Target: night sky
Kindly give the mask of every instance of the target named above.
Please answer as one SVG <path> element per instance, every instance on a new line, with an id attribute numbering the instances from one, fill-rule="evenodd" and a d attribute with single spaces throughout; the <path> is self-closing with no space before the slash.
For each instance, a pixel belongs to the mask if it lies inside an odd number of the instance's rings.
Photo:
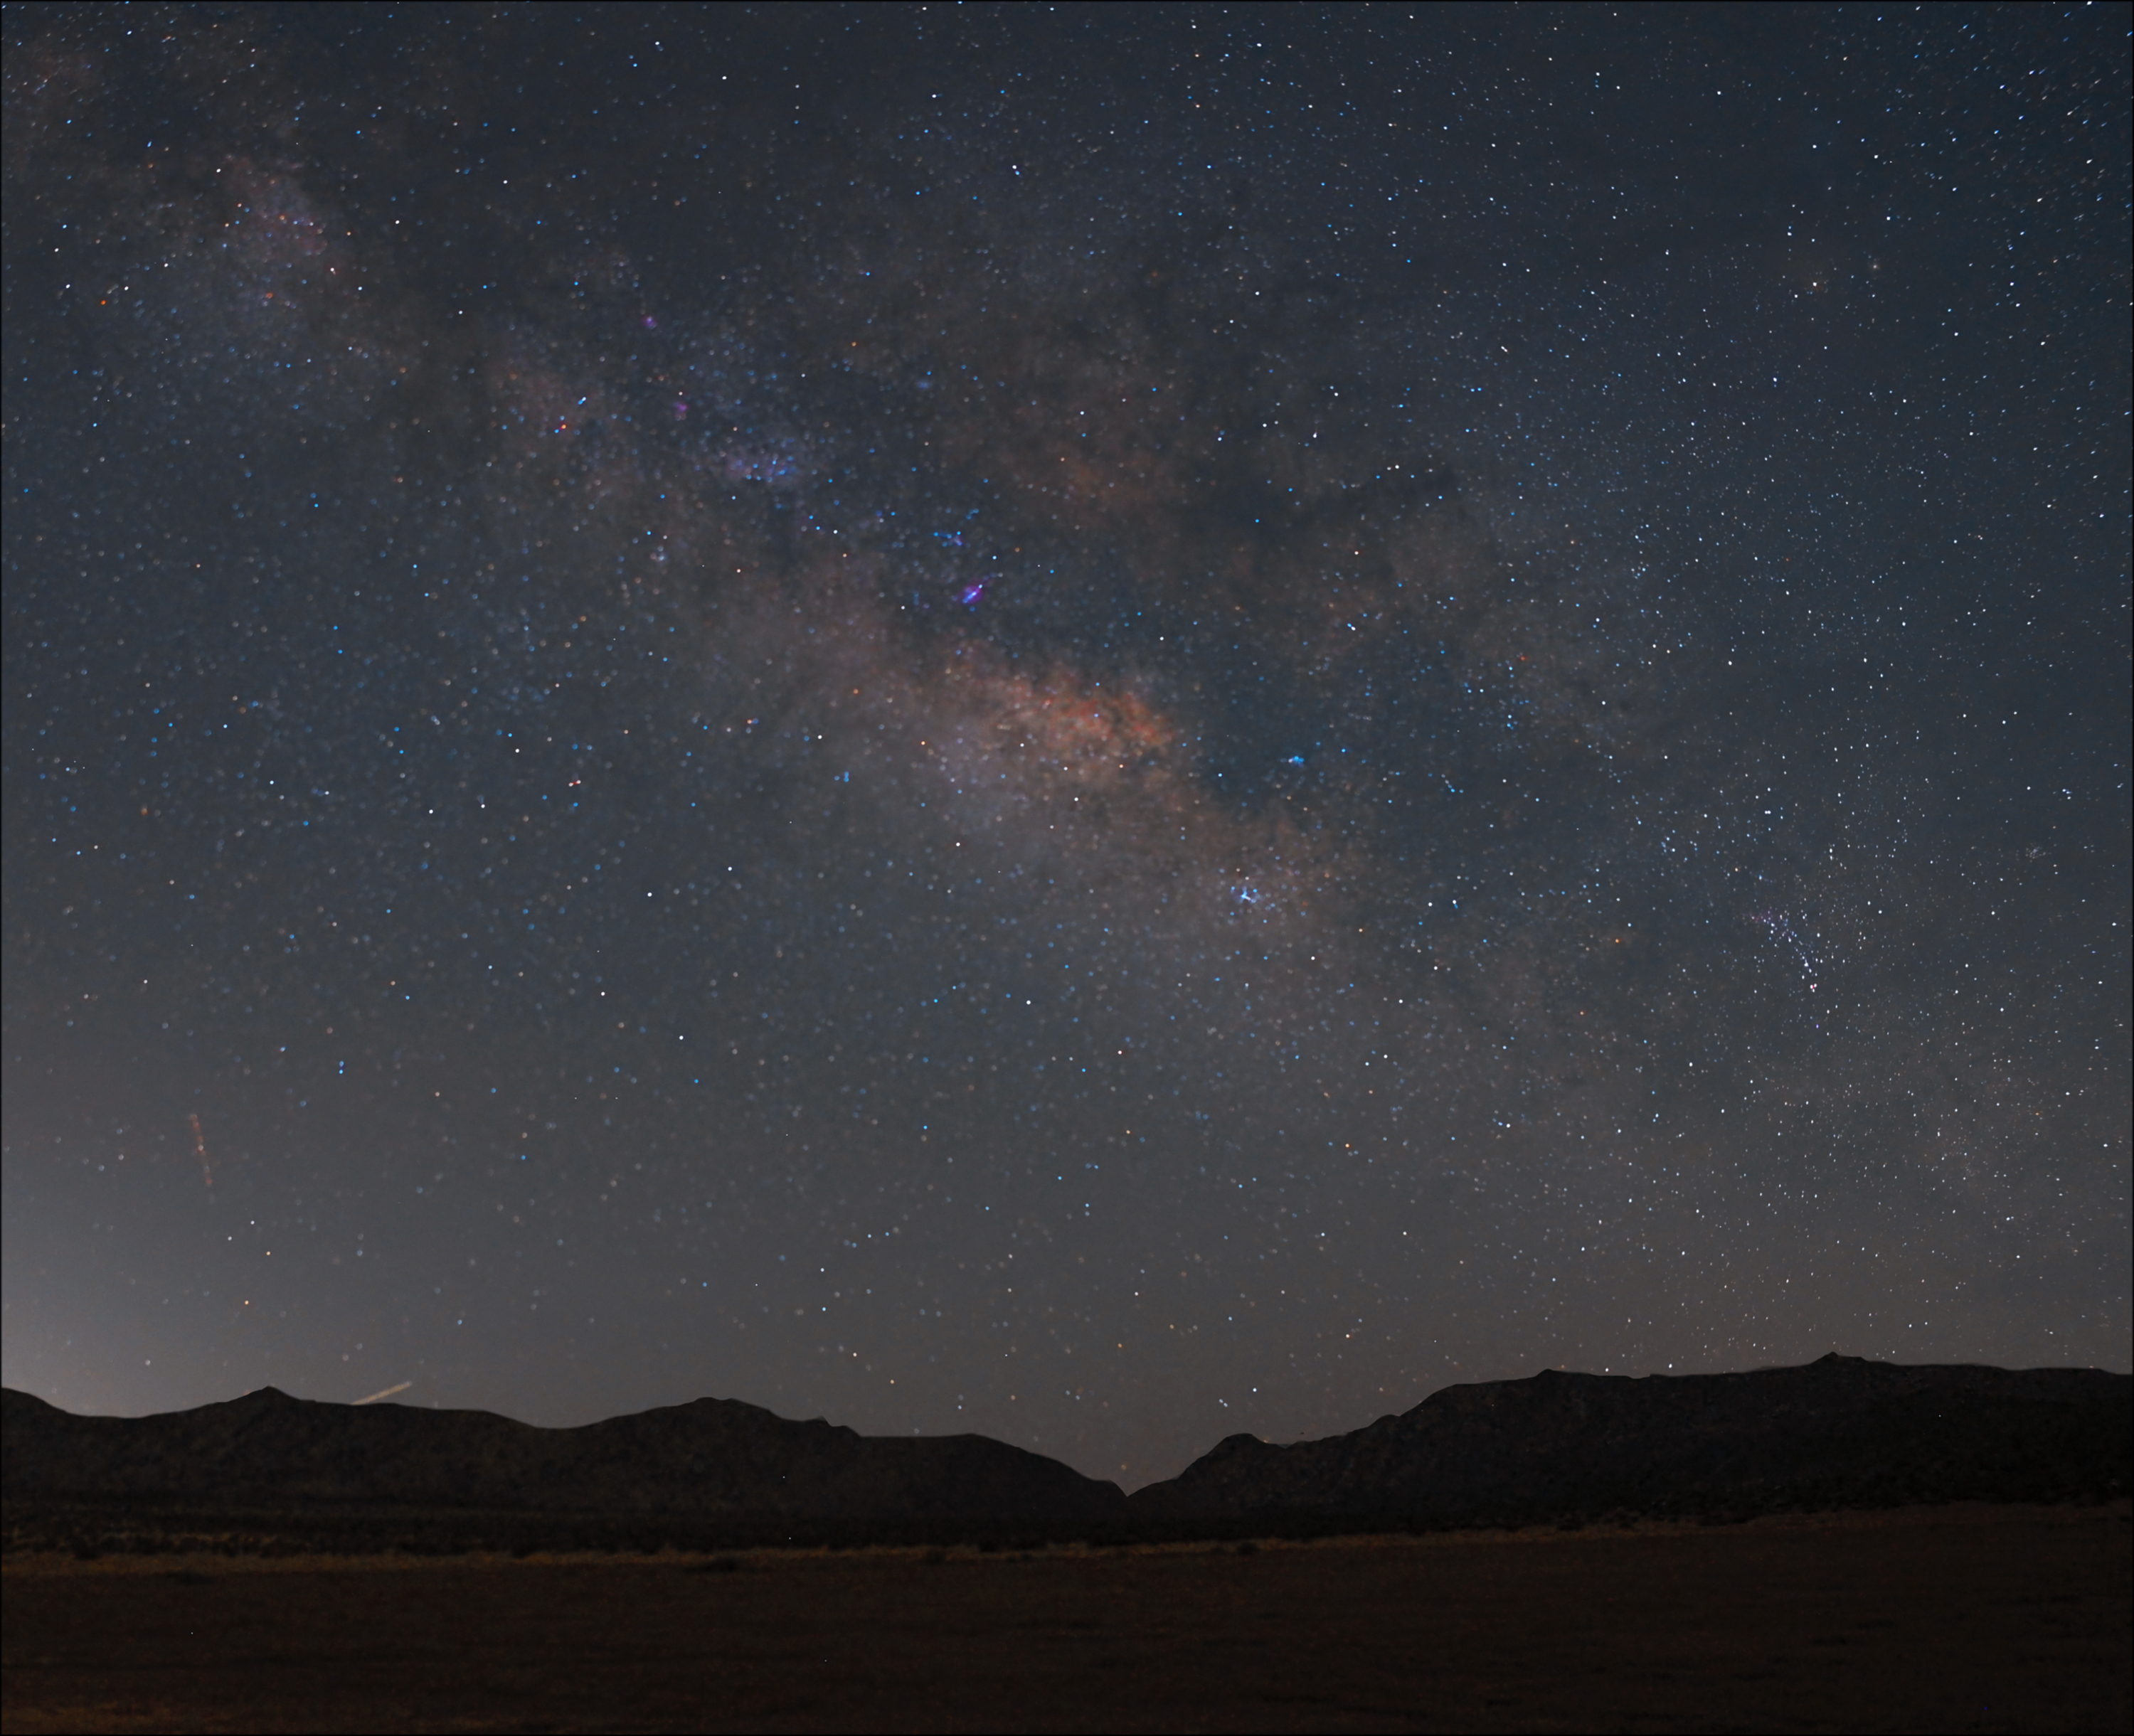
<path id="1" fill-rule="evenodd" d="M 249 1391 L 490 1409 L 550 1425 L 718 1395 L 880 1433 L 983 1431 L 1136 1487 L 1243 1430 L 1278 1440 L 1354 1428 L 1456 1381 L 1871 1357 L 2129 1367 L 2129 8 L 379 7 L 7 8 L 5 186 L 5 1381 L 76 1410 L 145 1413 Z"/>

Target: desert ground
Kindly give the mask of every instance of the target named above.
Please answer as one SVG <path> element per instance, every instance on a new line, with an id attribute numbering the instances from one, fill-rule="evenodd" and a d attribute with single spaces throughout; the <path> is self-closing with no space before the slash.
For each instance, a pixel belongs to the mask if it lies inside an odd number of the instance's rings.
<path id="1" fill-rule="evenodd" d="M 0 1728 L 12 1731 L 195 1730 L 2121 1730 L 2134 1726 L 2134 1510 L 2124 1500 L 2105 1507 L 1952 1507 L 1749 1521 L 1114 1549 L 747 1551 L 727 1555 L 305 1557 L 10 1555 L 0 1570 L 4 1618 Z"/>

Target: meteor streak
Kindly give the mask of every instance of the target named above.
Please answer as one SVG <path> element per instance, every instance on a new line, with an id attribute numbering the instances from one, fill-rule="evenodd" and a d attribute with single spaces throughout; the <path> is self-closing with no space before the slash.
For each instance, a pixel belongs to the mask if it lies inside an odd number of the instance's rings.
<path id="1" fill-rule="evenodd" d="M 369 1405 L 407 1390 L 413 1385 L 412 1381 L 402 1382 L 353 1401 L 354 1406 Z"/>

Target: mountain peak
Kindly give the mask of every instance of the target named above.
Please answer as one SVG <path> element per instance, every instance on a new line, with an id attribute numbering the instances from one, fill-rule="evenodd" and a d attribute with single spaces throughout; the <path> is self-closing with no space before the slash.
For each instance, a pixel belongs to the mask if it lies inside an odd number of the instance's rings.
<path id="1" fill-rule="evenodd" d="M 1166 1521 L 1282 1515 L 1359 1521 L 1476 1523 L 1491 1517 L 1697 1511 L 1768 1511 L 1798 1506 L 1893 1506 L 1932 1500 L 2050 1501 L 2123 1492 L 2134 1442 L 2134 1378 L 2093 1370 L 1891 1365 L 1832 1353 L 1803 1367 L 1639 1379 L 1546 1369 L 1523 1380 L 1446 1387 L 1405 1412 L 1345 1435 L 1274 1449 L 1243 1435 L 1229 1438 L 1173 1480 L 1141 1489 L 1131 1498 L 1137 1512 Z"/>

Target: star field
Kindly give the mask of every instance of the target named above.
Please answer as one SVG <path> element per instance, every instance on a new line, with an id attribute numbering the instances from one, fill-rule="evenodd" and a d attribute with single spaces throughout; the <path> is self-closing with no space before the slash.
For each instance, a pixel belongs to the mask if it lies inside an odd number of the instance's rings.
<path id="1" fill-rule="evenodd" d="M 880 1433 L 985 1431 L 1133 1487 L 1243 1429 L 1277 1440 L 1354 1427 L 1458 1379 L 1750 1367 L 1822 1355 L 2128 1366 L 2128 23 L 2124 8 L 1546 10 L 1541 8 L 12 8 L 6 142 L 5 1379 L 71 1409 L 146 1412 L 277 1386 L 574 1422 L 713 1393 Z"/>

